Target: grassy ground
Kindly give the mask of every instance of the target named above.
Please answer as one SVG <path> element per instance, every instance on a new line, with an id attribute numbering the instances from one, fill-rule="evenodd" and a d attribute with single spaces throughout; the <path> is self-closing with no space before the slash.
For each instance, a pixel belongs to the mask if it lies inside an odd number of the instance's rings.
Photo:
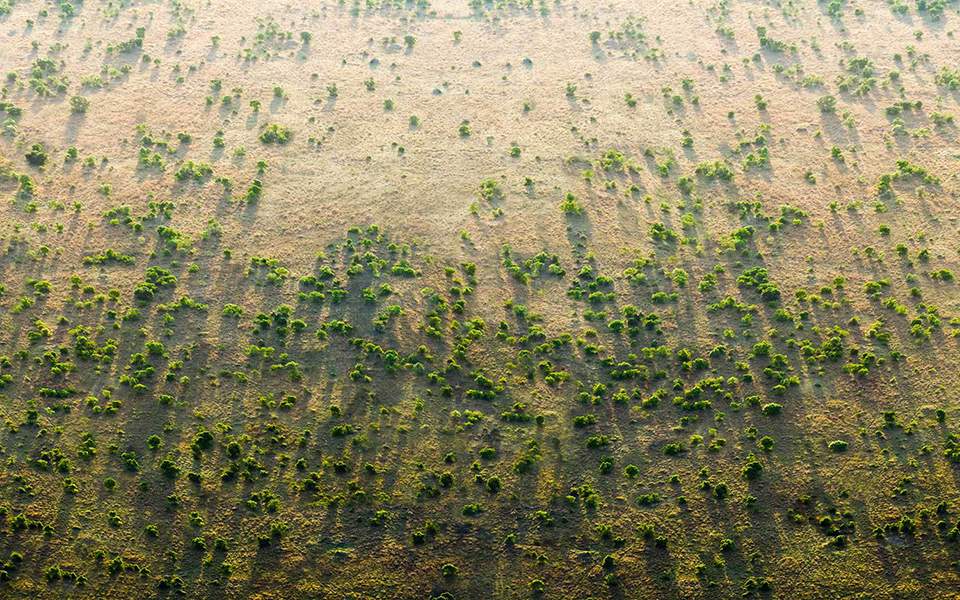
<path id="1" fill-rule="evenodd" d="M 0 107 L 0 381 L 0 597 L 454 598 L 951 598 L 960 586 L 960 420 L 957 163 L 958 4 L 950 1 L 467 2 L 268 3 L 231 1 L 0 1 L 0 62 L 6 74 Z"/>

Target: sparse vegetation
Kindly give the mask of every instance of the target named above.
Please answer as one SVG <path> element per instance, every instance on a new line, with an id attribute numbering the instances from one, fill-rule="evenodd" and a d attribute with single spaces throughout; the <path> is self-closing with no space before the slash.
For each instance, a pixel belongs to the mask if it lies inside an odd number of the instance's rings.
<path id="1" fill-rule="evenodd" d="M 935 598 L 960 590 L 957 403 L 960 318 L 956 127 L 958 95 L 957 3 L 938 0 L 642 3 L 382 0 L 313 4 L 0 0 L 5 80 L 0 99 L 0 408 L 1 414 L 0 597 L 647 598 Z"/>

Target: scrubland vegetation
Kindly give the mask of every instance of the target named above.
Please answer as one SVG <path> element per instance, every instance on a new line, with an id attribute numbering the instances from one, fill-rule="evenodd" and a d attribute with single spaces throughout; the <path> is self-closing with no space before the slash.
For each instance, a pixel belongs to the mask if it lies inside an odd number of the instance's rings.
<path id="1" fill-rule="evenodd" d="M 227 0 L 0 0 L 0 200 L 0 598 L 875 598 L 951 598 L 960 588 L 960 227 L 956 114 L 960 111 L 960 6 L 953 0 L 732 0 L 573 2 L 566 0 L 354 0 L 284 4 Z"/>

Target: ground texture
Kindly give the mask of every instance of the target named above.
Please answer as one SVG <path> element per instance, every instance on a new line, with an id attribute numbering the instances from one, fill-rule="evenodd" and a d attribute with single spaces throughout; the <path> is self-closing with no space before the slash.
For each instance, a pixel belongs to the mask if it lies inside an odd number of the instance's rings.
<path id="1" fill-rule="evenodd" d="M 467 1 L 0 0 L 0 459 L 0 597 L 11 598 L 872 598 L 954 598 L 960 589 L 960 219 L 956 114 L 960 119 L 960 5 L 950 0 Z"/>

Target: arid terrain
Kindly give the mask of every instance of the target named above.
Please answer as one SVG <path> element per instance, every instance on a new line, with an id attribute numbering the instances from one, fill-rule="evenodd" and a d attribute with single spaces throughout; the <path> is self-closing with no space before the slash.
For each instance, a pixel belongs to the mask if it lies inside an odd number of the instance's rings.
<path id="1" fill-rule="evenodd" d="M 294 2 L 219 0 L 0 0 L 0 467 L 0 598 L 337 598 L 363 599 L 956 598 L 960 592 L 960 73 L 960 3 L 954 0 L 537 0 L 341 0 Z"/>

